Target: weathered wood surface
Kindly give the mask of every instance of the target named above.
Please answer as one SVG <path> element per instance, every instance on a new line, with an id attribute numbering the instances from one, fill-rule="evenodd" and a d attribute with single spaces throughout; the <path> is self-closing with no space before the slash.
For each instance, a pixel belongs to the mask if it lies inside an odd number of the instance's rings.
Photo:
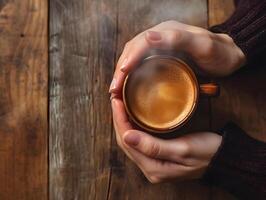
<path id="1" fill-rule="evenodd" d="M 181 183 L 174 182 L 156 185 L 151 185 L 134 165 L 116 145 L 112 123 L 108 89 L 116 62 L 126 42 L 137 33 L 165 20 L 172 19 L 204 27 L 224 21 L 233 10 L 233 1 L 205 0 L 147 0 L 143 1 L 97 0 L 50 0 L 50 24 L 49 45 L 50 63 L 49 118 L 50 122 L 49 153 L 49 166 L 47 151 L 47 89 L 48 85 L 47 62 L 47 25 L 48 1 L 10 0 L 0 0 L 0 143 L 0 199 L 48 199 L 47 188 L 49 186 L 51 200 L 72 199 L 148 199 L 196 199 L 235 199 L 220 189 L 200 185 L 197 181 Z M 219 80 L 222 88 L 220 97 L 212 100 L 202 99 L 200 108 L 185 131 L 218 128 L 229 120 L 235 121 L 253 137 L 266 141 L 265 130 L 266 108 L 264 104 L 266 97 L 263 92 L 266 88 L 265 69 L 259 67 L 255 69 L 246 69 L 230 77 Z M 49 184 L 47 183 L 48 167 L 49 167 Z"/>
<path id="2" fill-rule="evenodd" d="M 222 23 L 230 17 L 234 11 L 235 7 L 234 6 L 234 0 L 228 0 L 224 1 L 216 0 L 208 0 L 208 21 L 209 26 L 211 26 Z"/>
<path id="3" fill-rule="evenodd" d="M 50 0 L 50 7 L 50 121 L 50 199 L 55 200 L 80 199 L 107 199 L 111 177 L 111 146 L 113 146 L 111 139 L 112 135 L 112 129 L 111 114 L 108 90 L 109 84 L 111 80 L 116 53 L 117 23 L 117 2 L 108 0 L 87 1 L 83 0 L 64 0 L 59 1 L 55 0 Z"/>
<path id="4" fill-rule="evenodd" d="M 137 33 L 165 20 L 172 19 L 199 26 L 207 27 L 207 1 L 203 0 L 199 1 L 194 0 L 182 1 L 173 0 L 155 1 L 148 0 L 144 1 L 109 1 L 105 0 L 97 1 L 51 0 L 50 7 L 50 144 L 50 199 L 191 199 L 211 199 L 212 190 L 196 182 L 176 183 L 169 183 L 157 185 L 151 185 L 131 161 L 130 162 L 117 146 L 114 136 L 112 125 L 108 89 L 116 61 L 122 51 L 124 44 Z M 190 128 L 199 129 L 210 129 L 210 120 L 208 116 L 209 100 L 205 99 Z"/>
<path id="5" fill-rule="evenodd" d="M 48 70 L 48 63 L 47 26 L 48 18 L 47 1 L 39 0 L 0 0 L 0 200 L 26 200 L 47 199 L 47 121 L 47 100 L 48 90 L 47 86 Z"/>

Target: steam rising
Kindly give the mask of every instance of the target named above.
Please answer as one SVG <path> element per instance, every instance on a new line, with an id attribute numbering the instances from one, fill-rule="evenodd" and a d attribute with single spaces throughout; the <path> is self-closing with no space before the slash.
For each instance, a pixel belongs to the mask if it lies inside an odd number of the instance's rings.
<path id="1" fill-rule="evenodd" d="M 205 27 L 206 27 L 207 11 L 206 1 L 202 0 L 179 1 L 175 1 L 169 0 L 167 1 L 153 1 L 153 3 L 148 3 L 143 7 L 150 7 L 150 12 L 147 13 L 148 15 L 147 19 L 149 19 L 151 24 L 155 24 L 168 20 L 176 20 L 185 23 L 193 25 L 199 25 Z M 142 9 L 141 6 L 140 9 Z"/>

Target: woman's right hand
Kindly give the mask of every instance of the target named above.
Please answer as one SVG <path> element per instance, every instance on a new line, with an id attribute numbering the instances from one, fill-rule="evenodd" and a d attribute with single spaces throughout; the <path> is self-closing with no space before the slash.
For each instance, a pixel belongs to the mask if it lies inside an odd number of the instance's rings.
<path id="1" fill-rule="evenodd" d="M 114 126 L 115 130 L 117 143 L 127 156 L 141 169 L 143 173 L 151 183 L 158 183 L 172 179 L 181 180 L 196 179 L 201 178 L 206 171 L 211 160 L 221 144 L 222 140 L 222 136 L 211 132 L 201 132 L 185 135 L 177 138 L 165 140 L 157 138 L 137 129 L 134 129 L 127 116 L 122 99 L 118 97 L 113 97 L 111 100 Z"/>
<path id="2" fill-rule="evenodd" d="M 245 61 L 245 57 L 240 48 L 236 45 L 231 37 L 225 34 L 216 34 L 202 28 L 181 23 L 174 21 L 167 21 L 153 27 L 139 34 L 126 44 L 117 64 L 113 80 L 110 89 L 111 93 L 120 93 L 125 78 L 129 71 L 133 69 L 140 62 L 144 55 L 152 49 L 156 49 L 176 51 L 182 51 L 188 53 L 197 64 L 202 71 L 214 76 L 224 76 L 229 75 L 241 67 Z"/>

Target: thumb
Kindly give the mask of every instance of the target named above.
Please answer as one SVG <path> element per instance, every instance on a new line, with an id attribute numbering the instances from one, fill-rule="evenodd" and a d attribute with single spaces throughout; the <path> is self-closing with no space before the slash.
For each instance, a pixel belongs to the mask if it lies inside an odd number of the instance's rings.
<path id="1" fill-rule="evenodd" d="M 128 130 L 125 134 L 123 138 L 124 142 L 129 146 L 149 157 L 154 158 L 172 161 L 175 162 L 180 162 L 181 158 L 178 154 L 179 150 L 178 143 L 175 141 L 159 139 L 140 131 L 132 130 Z"/>
<path id="2" fill-rule="evenodd" d="M 158 49 L 167 50 L 174 50 L 183 51 L 187 53 L 192 55 L 196 53 L 194 49 L 200 48 L 201 50 L 202 46 L 202 43 L 199 38 L 199 37 L 195 35 L 195 33 L 182 29 L 176 29 L 178 30 L 160 31 L 147 31 L 145 37 L 150 47 Z"/>

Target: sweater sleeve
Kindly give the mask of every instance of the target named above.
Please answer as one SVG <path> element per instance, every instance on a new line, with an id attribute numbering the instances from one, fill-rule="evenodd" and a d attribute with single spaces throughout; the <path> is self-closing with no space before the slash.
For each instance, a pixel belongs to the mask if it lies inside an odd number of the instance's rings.
<path id="1" fill-rule="evenodd" d="M 214 156 L 203 178 L 203 182 L 214 185 L 219 186 L 225 189 L 241 199 L 249 199 L 266 200 L 266 143 L 256 140 L 247 135 L 247 134 L 233 123 L 228 123 L 220 132 L 223 137 L 221 145 L 217 152 Z"/>
<path id="2" fill-rule="evenodd" d="M 225 33 L 229 35 L 240 48 L 246 56 L 248 64 L 255 61 L 258 59 L 262 60 L 260 62 L 266 63 L 266 56 L 265 58 L 266 50 L 266 0 L 237 0 L 236 3 L 236 9 L 232 16 L 228 20 L 222 24 L 214 26 L 210 28 L 211 31 L 217 33 Z"/>

